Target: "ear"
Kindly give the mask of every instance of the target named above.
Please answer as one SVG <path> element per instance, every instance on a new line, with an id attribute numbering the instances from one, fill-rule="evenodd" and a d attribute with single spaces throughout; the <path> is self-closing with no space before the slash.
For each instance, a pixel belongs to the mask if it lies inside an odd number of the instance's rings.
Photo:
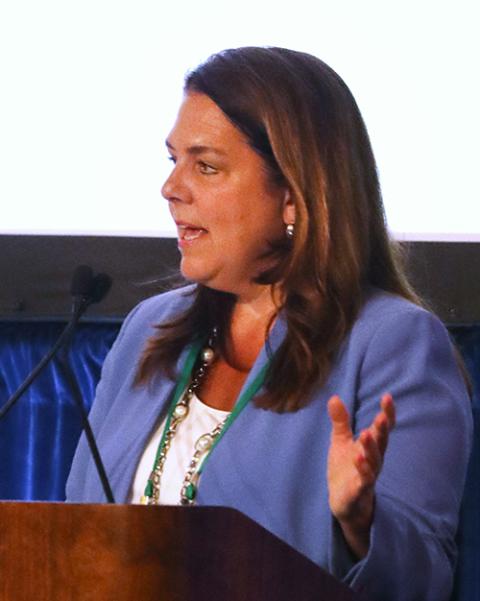
<path id="1" fill-rule="evenodd" d="M 285 225 L 291 224 L 295 224 L 296 216 L 295 210 L 295 206 L 290 189 L 286 188 L 284 193 L 283 208 L 283 220 Z"/>

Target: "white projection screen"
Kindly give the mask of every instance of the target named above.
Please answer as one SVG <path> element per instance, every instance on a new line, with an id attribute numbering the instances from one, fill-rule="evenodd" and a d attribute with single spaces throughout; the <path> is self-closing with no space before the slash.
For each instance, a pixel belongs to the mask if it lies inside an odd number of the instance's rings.
<path id="1" fill-rule="evenodd" d="M 0 4 L 0 119 L 1 201 L 0 234 L 55 234 L 160 237 L 175 236 L 160 188 L 170 169 L 164 142 L 179 106 L 184 73 L 218 49 L 248 45 L 277 45 L 311 52 L 328 62 L 345 80 L 355 95 L 369 130 L 378 162 L 389 228 L 401 240 L 480 241 L 480 179 L 478 175 L 480 124 L 478 2 L 348 0 L 282 2 L 245 0 L 233 3 L 217 0 L 179 2 L 103 0 L 16 0 Z"/>

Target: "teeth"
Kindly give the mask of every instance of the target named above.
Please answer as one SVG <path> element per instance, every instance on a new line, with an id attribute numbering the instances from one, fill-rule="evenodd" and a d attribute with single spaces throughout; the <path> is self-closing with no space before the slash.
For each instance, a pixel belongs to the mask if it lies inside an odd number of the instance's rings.
<path id="1" fill-rule="evenodd" d="M 200 237 L 205 231 L 204 229 L 200 228 L 196 228 L 185 226 L 184 226 L 180 228 L 180 229 L 183 235 L 182 236 L 183 240 L 188 241 L 192 241 Z"/>
<path id="2" fill-rule="evenodd" d="M 202 231 L 203 230 L 195 230 L 197 231 L 186 233 L 185 232 L 184 239 L 184 240 L 189 241 L 196 239 L 201 235 Z"/>

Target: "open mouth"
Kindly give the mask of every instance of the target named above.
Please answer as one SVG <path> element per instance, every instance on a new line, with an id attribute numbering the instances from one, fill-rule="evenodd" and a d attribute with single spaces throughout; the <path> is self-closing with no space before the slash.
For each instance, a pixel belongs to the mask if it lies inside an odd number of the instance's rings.
<path id="1" fill-rule="evenodd" d="M 180 241 L 189 242 L 193 241 L 199 238 L 208 232 L 203 228 L 198 227 L 190 225 L 182 225 L 178 224 L 178 236 Z"/>

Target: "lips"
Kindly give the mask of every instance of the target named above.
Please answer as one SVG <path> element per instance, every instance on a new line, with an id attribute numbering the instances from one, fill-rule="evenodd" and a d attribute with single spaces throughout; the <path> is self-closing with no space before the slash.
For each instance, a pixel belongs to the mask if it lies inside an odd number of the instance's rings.
<path id="1" fill-rule="evenodd" d="M 186 241 L 190 241 L 194 240 L 198 238 L 204 233 L 207 231 L 201 228 L 192 228 L 188 227 L 181 230 L 182 235 L 182 239 Z"/>
<path id="2" fill-rule="evenodd" d="M 207 230 L 199 226 L 188 223 L 178 222 L 176 223 L 178 230 L 178 237 L 180 242 L 192 242 L 198 239 L 202 236 L 207 233 Z"/>

